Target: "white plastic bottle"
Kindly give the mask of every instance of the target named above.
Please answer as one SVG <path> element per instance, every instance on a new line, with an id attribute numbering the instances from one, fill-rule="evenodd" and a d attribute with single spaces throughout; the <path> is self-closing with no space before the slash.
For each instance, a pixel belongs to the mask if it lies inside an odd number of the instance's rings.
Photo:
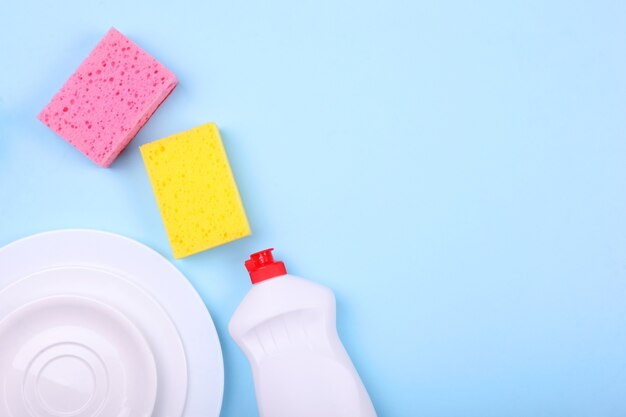
<path id="1" fill-rule="evenodd" d="M 375 417 L 376 413 L 366 390 L 337 334 L 335 298 L 331 290 L 315 283 L 287 274 L 283 262 L 274 262 L 271 248 L 252 255 L 245 264 L 250 274 L 253 286 L 232 317 L 229 328 L 231 335 L 246 355 L 252 368 L 260 417 Z"/>

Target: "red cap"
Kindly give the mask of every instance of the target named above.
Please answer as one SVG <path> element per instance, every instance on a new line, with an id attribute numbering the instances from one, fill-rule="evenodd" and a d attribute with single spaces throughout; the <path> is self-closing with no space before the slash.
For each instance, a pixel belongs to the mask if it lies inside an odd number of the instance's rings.
<path id="1" fill-rule="evenodd" d="M 265 250 L 255 253 L 250 256 L 250 259 L 245 261 L 245 265 L 250 275 L 252 283 L 255 284 L 265 280 L 287 274 L 284 263 L 281 261 L 274 261 L 272 253 L 273 247 Z"/>

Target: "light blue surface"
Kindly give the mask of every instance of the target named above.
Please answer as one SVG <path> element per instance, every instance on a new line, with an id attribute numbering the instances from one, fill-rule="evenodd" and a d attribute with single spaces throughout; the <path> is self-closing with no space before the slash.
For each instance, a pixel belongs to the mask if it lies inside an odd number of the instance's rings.
<path id="1" fill-rule="evenodd" d="M 0 245 L 42 230 L 84 227 L 115 231 L 143 242 L 172 257 L 137 146 L 211 120 L 219 124 L 254 232 L 254 236 L 175 263 L 197 287 L 213 316 L 223 344 L 226 374 L 223 417 L 255 416 L 256 406 L 249 366 L 227 332 L 227 321 L 250 286 L 241 261 L 251 252 L 273 245 L 291 272 L 331 286 L 338 297 L 339 331 L 381 416 L 625 416 L 626 406 L 626 3 L 615 1 L 502 2 L 302 1 L 246 2 L 68 1 L 4 0 L 0 6 Z M 35 116 L 113 24 L 178 74 L 180 84 L 110 170 L 101 170 L 38 122 Z"/>

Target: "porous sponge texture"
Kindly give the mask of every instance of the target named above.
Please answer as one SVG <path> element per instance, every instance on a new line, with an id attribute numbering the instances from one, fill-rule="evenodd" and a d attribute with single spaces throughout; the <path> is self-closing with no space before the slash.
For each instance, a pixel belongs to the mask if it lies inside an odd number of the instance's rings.
<path id="1" fill-rule="evenodd" d="M 136 135 L 178 83 L 174 74 L 146 52 L 114 28 L 112 28 L 54 96 L 37 118 L 101 167 L 108 167 Z"/>
<path id="2" fill-rule="evenodd" d="M 250 235 L 251 231 L 217 126 L 211 122 L 197 127 L 142 146 L 140 148 L 147 171 L 175 258 L 182 258 L 225 243 Z"/>

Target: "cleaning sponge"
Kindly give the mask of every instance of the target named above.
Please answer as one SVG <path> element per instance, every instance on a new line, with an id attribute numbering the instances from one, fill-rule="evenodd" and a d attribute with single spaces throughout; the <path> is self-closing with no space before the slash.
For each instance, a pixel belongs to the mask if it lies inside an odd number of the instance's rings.
<path id="1" fill-rule="evenodd" d="M 181 258 L 250 235 L 251 231 L 217 126 L 213 123 L 209 123 L 142 146 L 140 148 L 175 258 Z"/>
<path id="2" fill-rule="evenodd" d="M 108 167 L 144 125 L 177 84 L 174 74 L 118 31 L 112 28 L 38 116 L 41 121 L 101 167 Z"/>

